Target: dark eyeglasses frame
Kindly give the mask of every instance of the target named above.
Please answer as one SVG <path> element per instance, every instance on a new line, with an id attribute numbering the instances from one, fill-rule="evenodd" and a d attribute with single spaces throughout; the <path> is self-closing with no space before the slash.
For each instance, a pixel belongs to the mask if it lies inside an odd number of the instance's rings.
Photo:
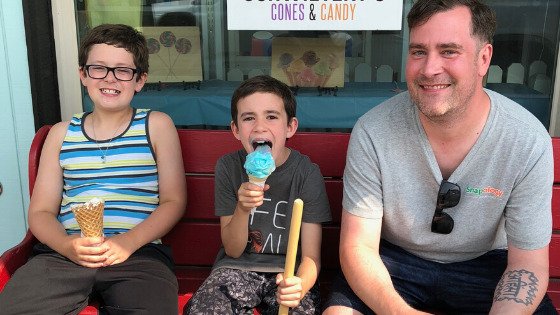
<path id="1" fill-rule="evenodd" d="M 442 234 L 449 234 L 453 230 L 454 224 L 453 218 L 447 213 L 443 212 L 443 210 L 457 206 L 460 200 L 461 190 L 459 185 L 442 179 L 438 193 L 436 204 L 436 209 L 432 220 L 431 229 L 432 232 Z"/>
<path id="2" fill-rule="evenodd" d="M 134 78 L 134 74 L 136 74 L 142 72 L 138 69 L 135 69 L 127 67 L 110 67 L 99 65 L 85 65 L 84 67 L 89 77 L 93 79 L 105 79 L 109 73 L 110 72 L 112 72 L 114 77 L 118 80 L 121 81 L 132 81 Z M 105 76 L 97 78 L 92 76 L 91 75 L 89 69 L 89 68 L 93 66 L 94 67 L 101 67 L 106 68 L 106 72 Z M 119 70 L 117 69 L 127 69 L 132 71 L 133 73 L 131 79 L 127 80 L 120 79 L 116 74 L 115 70 Z"/>

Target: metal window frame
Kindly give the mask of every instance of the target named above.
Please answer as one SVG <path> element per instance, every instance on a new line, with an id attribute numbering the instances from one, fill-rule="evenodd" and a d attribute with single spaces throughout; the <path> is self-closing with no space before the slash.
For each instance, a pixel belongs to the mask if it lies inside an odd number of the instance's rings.
<path id="1" fill-rule="evenodd" d="M 55 44 L 60 102 L 61 120 L 70 120 L 74 114 L 83 111 L 83 104 L 81 84 L 78 68 L 78 44 L 76 22 L 76 13 L 74 1 L 62 0 L 52 0 L 53 27 Z"/>

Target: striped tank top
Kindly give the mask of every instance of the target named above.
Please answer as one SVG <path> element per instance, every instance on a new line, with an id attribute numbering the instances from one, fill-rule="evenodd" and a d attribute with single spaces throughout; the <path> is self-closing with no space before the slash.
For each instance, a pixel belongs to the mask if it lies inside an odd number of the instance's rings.
<path id="1" fill-rule="evenodd" d="M 124 132 L 112 140 L 101 141 L 97 143 L 84 132 L 83 123 L 90 112 L 77 114 L 72 118 L 63 143 L 60 154 L 60 164 L 62 168 L 64 185 L 59 220 L 69 234 L 80 233 L 80 229 L 70 208 L 72 204 L 88 202 L 94 197 L 105 199 L 104 218 L 104 232 L 106 236 L 110 236 L 127 232 L 148 217 L 159 206 L 158 176 L 155 158 L 148 131 L 149 110 L 133 108 L 133 118 Z M 101 159 L 107 147 L 105 162 Z M 153 243 L 162 243 L 159 239 Z"/>

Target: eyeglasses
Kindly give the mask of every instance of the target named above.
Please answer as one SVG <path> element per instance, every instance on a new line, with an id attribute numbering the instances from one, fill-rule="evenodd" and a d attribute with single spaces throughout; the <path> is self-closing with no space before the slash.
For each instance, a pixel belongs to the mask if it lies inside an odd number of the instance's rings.
<path id="1" fill-rule="evenodd" d="M 446 213 L 442 211 L 445 209 L 455 207 L 459 203 L 461 194 L 461 190 L 459 185 L 450 182 L 446 180 L 442 180 L 437 197 L 436 209 L 433 218 L 431 227 L 431 231 L 435 233 L 444 234 L 449 234 L 453 229 L 454 225 L 454 221 L 452 217 Z"/>
<path id="2" fill-rule="evenodd" d="M 131 81 L 133 78 L 135 73 L 140 73 L 140 70 L 126 67 L 109 67 L 98 65 L 85 65 L 84 67 L 89 77 L 95 79 L 105 79 L 109 72 L 113 72 L 114 77 L 118 80 L 123 81 Z"/>

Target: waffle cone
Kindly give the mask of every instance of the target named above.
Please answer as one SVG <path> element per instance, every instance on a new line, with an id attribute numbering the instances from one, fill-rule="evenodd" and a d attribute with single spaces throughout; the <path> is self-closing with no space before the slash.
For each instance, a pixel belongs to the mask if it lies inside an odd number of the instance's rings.
<path id="1" fill-rule="evenodd" d="M 330 75 L 320 75 L 318 81 L 319 79 L 319 84 L 321 87 L 325 87 L 330 78 L 332 74 Z"/>
<path id="2" fill-rule="evenodd" d="M 297 78 L 298 73 L 293 73 L 289 72 L 290 76 L 291 80 L 289 80 L 293 83 L 292 86 L 296 87 L 294 86 L 298 85 Z"/>
<path id="3" fill-rule="evenodd" d="M 294 80 L 292 74 L 286 69 L 288 68 L 282 68 L 283 71 L 289 82 L 290 87 L 291 86 L 292 86 L 296 85 L 294 84 Z"/>
<path id="4" fill-rule="evenodd" d="M 299 75 L 301 73 L 299 72 L 293 73 L 292 71 L 293 81 L 294 79 L 294 84 L 297 86 L 302 86 L 302 82 Z"/>
<path id="5" fill-rule="evenodd" d="M 84 237 L 103 237 L 103 223 L 104 201 L 95 203 L 89 202 L 81 204 L 71 206 L 71 210 L 73 213 Z"/>
<path id="6" fill-rule="evenodd" d="M 249 179 L 250 182 L 258 185 L 262 187 L 263 187 L 268 176 L 264 178 L 258 178 L 251 175 L 248 175 Z"/>

